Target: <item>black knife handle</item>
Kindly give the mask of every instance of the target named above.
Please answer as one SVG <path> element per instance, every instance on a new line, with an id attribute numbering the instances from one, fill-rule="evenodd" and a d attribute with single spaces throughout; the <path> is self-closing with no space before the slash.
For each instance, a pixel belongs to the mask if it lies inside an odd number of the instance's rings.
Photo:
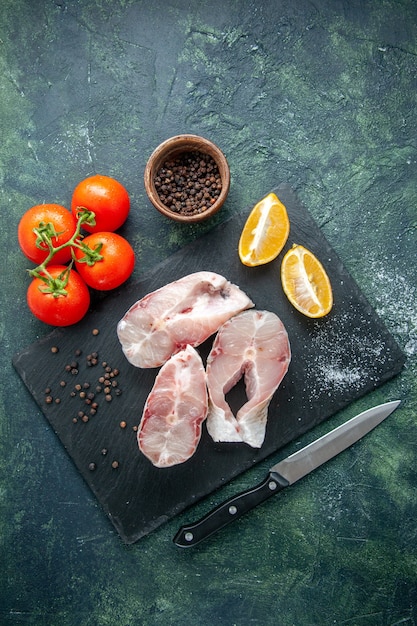
<path id="1" fill-rule="evenodd" d="M 178 531 L 173 540 L 176 545 L 180 547 L 189 547 L 194 546 L 220 529 L 237 519 L 256 506 L 277 493 L 289 485 L 288 481 L 278 473 L 274 472 L 270 472 L 264 481 L 257 486 L 232 497 L 212 510 L 205 516 L 195 523 L 181 527 Z"/>

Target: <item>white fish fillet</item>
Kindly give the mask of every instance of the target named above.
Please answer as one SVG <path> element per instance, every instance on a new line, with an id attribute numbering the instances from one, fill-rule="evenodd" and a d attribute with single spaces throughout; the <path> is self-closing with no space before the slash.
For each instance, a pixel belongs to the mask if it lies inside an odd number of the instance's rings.
<path id="1" fill-rule="evenodd" d="M 240 313 L 225 323 L 219 330 L 208 358 L 206 367 L 209 398 L 209 410 L 206 425 L 209 433 L 214 441 L 231 442 L 244 442 L 255 448 L 261 447 L 265 437 L 268 408 L 273 395 L 288 370 L 291 355 L 287 332 L 281 320 L 273 312 L 252 310 Z M 225 397 L 235 384 L 244 376 L 247 400 L 234 415 Z"/>
<path id="2" fill-rule="evenodd" d="M 143 454 L 158 468 L 164 468 L 183 463 L 193 455 L 200 440 L 202 425 L 207 416 L 208 400 L 204 366 L 200 356 L 194 348 L 188 345 L 185 350 L 181 351 L 169 359 L 161 368 L 146 402 L 137 435 L 138 445 Z"/>
<path id="3" fill-rule="evenodd" d="M 147 368 L 159 367 L 173 355 L 188 345 L 195 347 L 202 343 L 218 330 L 220 326 L 234 315 L 254 305 L 247 295 L 221 275 L 212 272 L 202 271 L 188 275 L 161 288 L 147 295 L 133 305 L 119 322 L 117 328 L 118 337 L 125 355 L 129 362 L 138 367 Z"/>

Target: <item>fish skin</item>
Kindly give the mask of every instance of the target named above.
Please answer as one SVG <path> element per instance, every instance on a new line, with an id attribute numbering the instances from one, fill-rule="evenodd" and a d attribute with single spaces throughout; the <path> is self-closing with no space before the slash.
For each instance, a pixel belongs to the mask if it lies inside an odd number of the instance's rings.
<path id="1" fill-rule="evenodd" d="M 182 350 L 188 345 L 197 347 L 217 331 L 220 326 L 234 315 L 255 305 L 248 296 L 238 287 L 219 274 L 212 272 L 202 271 L 190 274 L 170 283 L 147 295 L 132 305 L 117 325 L 117 334 L 124 353 L 129 362 L 135 366 L 145 368 L 160 367 L 174 354 Z"/>
<path id="2" fill-rule="evenodd" d="M 189 459 L 195 452 L 201 437 L 202 425 L 207 416 L 208 400 L 204 365 L 198 352 L 190 345 L 184 350 L 171 357 L 161 368 L 157 376 L 153 387 L 146 401 L 138 431 L 137 438 L 139 448 L 155 467 L 164 468 L 182 463 Z"/>
<path id="3" fill-rule="evenodd" d="M 261 448 L 265 436 L 269 405 L 273 395 L 287 372 L 292 357 L 287 332 L 282 322 L 277 315 L 268 311 L 250 310 L 240 313 L 229 320 L 219 329 L 208 358 L 206 367 L 209 398 L 209 410 L 206 425 L 211 438 L 217 442 L 243 442 L 255 448 Z M 226 395 L 243 376 L 245 382 L 247 401 L 240 407 L 235 416 L 226 400 Z"/>

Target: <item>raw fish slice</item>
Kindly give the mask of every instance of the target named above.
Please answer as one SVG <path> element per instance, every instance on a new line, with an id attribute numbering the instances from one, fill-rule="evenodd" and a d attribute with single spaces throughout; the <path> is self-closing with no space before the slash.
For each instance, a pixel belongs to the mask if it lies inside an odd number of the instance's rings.
<path id="1" fill-rule="evenodd" d="M 219 274 L 203 271 L 188 275 L 161 288 L 147 295 L 133 305 L 118 323 L 117 332 L 124 353 L 129 362 L 138 367 L 147 368 L 159 367 L 173 355 L 188 345 L 198 346 L 215 333 L 222 324 L 235 314 L 254 306 L 246 294 Z"/>
<path id="2" fill-rule="evenodd" d="M 146 402 L 137 437 L 139 447 L 143 454 L 158 468 L 164 468 L 183 463 L 193 455 L 200 440 L 202 424 L 207 415 L 208 401 L 204 366 L 200 356 L 193 347 L 187 346 L 185 350 L 178 353 L 169 359 L 160 370 Z"/>
<path id="3" fill-rule="evenodd" d="M 207 361 L 207 381 L 209 396 L 209 411 L 207 419 L 207 429 L 214 441 L 244 442 L 255 448 L 261 447 L 265 437 L 268 408 L 272 397 L 282 380 L 288 369 L 291 356 L 287 333 L 281 320 L 272 312 L 252 310 L 238 314 L 223 325 L 217 335 Z M 247 400 L 234 416 L 225 396 L 236 384 L 244 376 Z"/>

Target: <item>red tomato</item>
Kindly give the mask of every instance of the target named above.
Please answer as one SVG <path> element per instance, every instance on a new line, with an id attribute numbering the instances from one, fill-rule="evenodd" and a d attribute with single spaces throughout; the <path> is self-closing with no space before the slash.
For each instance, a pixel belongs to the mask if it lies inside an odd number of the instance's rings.
<path id="1" fill-rule="evenodd" d="M 72 213 L 76 218 L 80 208 L 85 208 L 95 213 L 96 226 L 91 226 L 84 223 L 83 227 L 86 231 L 92 233 L 106 231 L 112 232 L 118 229 L 126 220 L 130 209 L 130 200 L 127 190 L 116 180 L 110 177 L 101 175 L 94 175 L 80 182 L 74 190 L 71 205 Z"/>
<path id="2" fill-rule="evenodd" d="M 74 324 L 80 321 L 87 312 L 90 304 L 90 294 L 88 288 L 83 280 L 75 270 L 69 270 L 68 267 L 60 265 L 48 266 L 48 272 L 55 280 L 64 272 L 69 272 L 68 281 L 64 288 L 67 295 L 59 295 L 56 297 L 51 293 L 46 293 L 42 291 L 46 286 L 45 282 L 37 277 L 31 282 L 27 291 L 27 301 L 29 308 L 34 316 L 47 324 L 55 326 L 66 326 Z"/>
<path id="3" fill-rule="evenodd" d="M 61 205 L 55 204 L 44 204 L 31 207 L 22 217 L 18 226 L 18 239 L 21 250 L 26 257 L 38 265 L 42 263 L 46 258 L 48 254 L 48 247 L 44 242 L 40 242 L 40 248 L 36 246 L 37 236 L 33 230 L 39 228 L 41 224 L 45 225 L 51 224 L 50 229 L 57 235 L 51 237 L 53 247 L 57 247 L 67 242 L 73 235 L 76 229 L 76 221 L 71 212 Z M 71 259 L 71 251 L 69 246 L 54 254 L 53 263 L 58 264 L 65 263 Z"/>
<path id="4" fill-rule="evenodd" d="M 99 290 L 110 290 L 119 286 L 129 278 L 133 271 L 135 263 L 135 257 L 133 249 L 126 239 L 115 233 L 109 232 L 92 233 L 82 240 L 82 244 L 92 250 L 101 245 L 99 253 L 103 258 L 90 265 L 85 261 L 79 261 L 83 258 L 86 258 L 86 254 L 78 248 L 74 248 L 76 260 L 75 264 L 77 270 L 87 284 L 94 289 Z"/>

